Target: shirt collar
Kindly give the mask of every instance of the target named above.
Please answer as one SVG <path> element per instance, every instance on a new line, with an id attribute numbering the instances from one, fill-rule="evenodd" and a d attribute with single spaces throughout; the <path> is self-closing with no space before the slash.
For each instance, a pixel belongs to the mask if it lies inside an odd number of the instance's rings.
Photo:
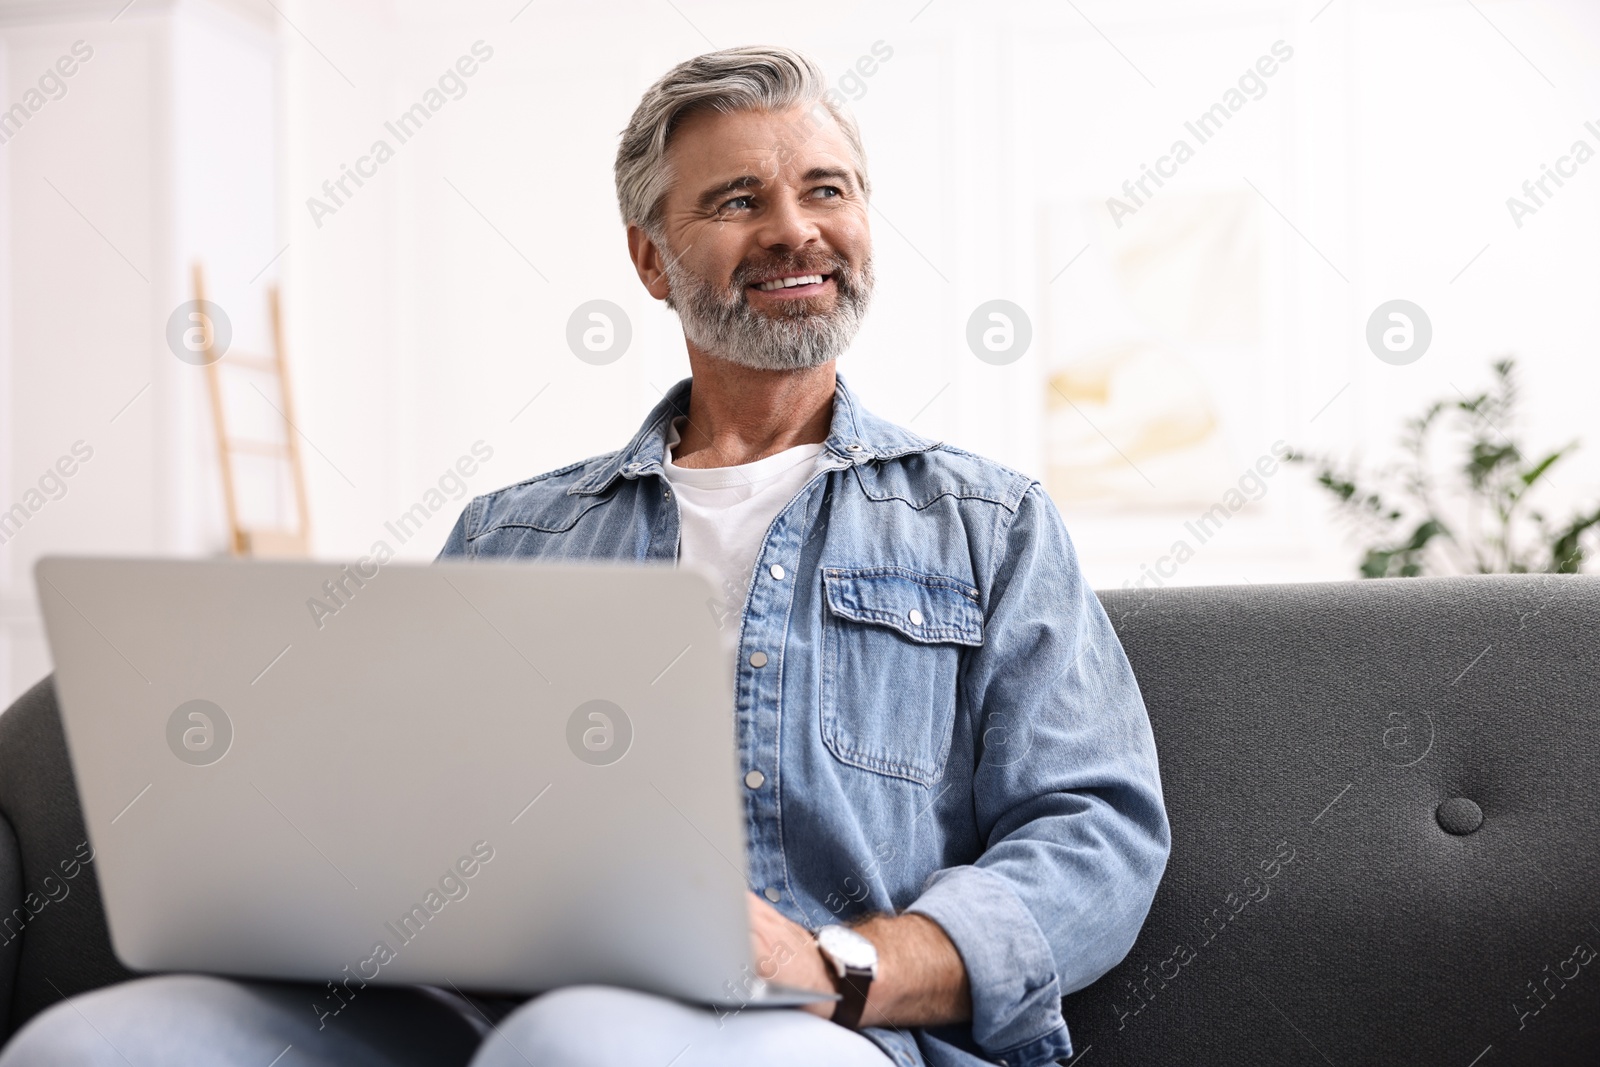
<path id="1" fill-rule="evenodd" d="M 921 437 L 867 411 L 846 384 L 843 375 L 836 373 L 836 384 L 829 435 L 824 443 L 824 456 L 836 467 L 887 460 L 932 449 L 941 442 Z M 588 495 L 604 492 L 619 476 L 630 479 L 649 474 L 662 474 L 669 424 L 679 415 L 687 416 L 692 377 L 677 382 L 651 411 L 626 447 L 615 453 L 567 489 L 570 495 Z"/>

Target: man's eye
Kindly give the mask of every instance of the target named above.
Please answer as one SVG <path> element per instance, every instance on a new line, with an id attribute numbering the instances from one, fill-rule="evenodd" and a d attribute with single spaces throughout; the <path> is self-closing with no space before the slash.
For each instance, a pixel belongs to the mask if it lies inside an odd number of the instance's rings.
<path id="1" fill-rule="evenodd" d="M 718 209 L 719 214 L 745 210 L 749 209 L 753 196 L 746 195 L 732 198 L 720 205 Z M 833 195 L 820 197 L 826 199 L 836 199 L 843 195 L 841 190 L 837 187 L 831 186 L 823 186 L 812 190 L 813 194 L 826 193 Z"/>

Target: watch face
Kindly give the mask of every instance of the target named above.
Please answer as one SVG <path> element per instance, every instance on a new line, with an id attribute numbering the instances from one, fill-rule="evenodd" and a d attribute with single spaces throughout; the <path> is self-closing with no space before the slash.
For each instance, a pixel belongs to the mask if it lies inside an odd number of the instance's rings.
<path id="1" fill-rule="evenodd" d="M 831 925 L 822 928 L 816 933 L 819 946 L 829 957 L 851 970 L 875 972 L 878 959 L 876 947 L 870 940 L 856 931 L 845 926 Z"/>

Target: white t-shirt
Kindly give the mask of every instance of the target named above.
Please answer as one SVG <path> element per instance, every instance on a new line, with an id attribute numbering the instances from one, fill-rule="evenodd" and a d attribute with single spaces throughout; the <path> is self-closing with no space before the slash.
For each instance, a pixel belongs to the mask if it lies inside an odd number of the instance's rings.
<path id="1" fill-rule="evenodd" d="M 677 498 L 681 522 L 678 566 L 696 566 L 709 574 L 720 591 L 719 601 L 711 605 L 727 648 L 735 651 L 753 567 L 770 523 L 815 471 L 817 457 L 824 451 L 824 443 L 801 444 L 748 464 L 711 468 L 682 468 L 672 462 L 672 451 L 681 440 L 679 427 L 685 420 L 681 415 L 670 425 L 666 443 L 664 473 Z"/>

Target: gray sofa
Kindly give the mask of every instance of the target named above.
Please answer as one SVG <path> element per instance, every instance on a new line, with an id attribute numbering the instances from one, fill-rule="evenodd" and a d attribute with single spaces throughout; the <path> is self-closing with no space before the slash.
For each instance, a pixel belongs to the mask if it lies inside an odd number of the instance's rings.
<path id="1" fill-rule="evenodd" d="M 1600 577 L 1513 576 L 1120 591 L 1101 594 L 1139 678 L 1157 738 L 1174 838 L 1172 858 L 1145 929 L 1127 959 L 1096 984 L 1063 1002 L 1082 1065 L 1436 1065 L 1463 1067 L 1600 1063 Z M 0 718 L 0 917 L 0 1036 L 59 999 L 128 976 L 110 951 L 92 863 L 72 867 L 84 837 L 50 681 L 44 679 Z"/>

